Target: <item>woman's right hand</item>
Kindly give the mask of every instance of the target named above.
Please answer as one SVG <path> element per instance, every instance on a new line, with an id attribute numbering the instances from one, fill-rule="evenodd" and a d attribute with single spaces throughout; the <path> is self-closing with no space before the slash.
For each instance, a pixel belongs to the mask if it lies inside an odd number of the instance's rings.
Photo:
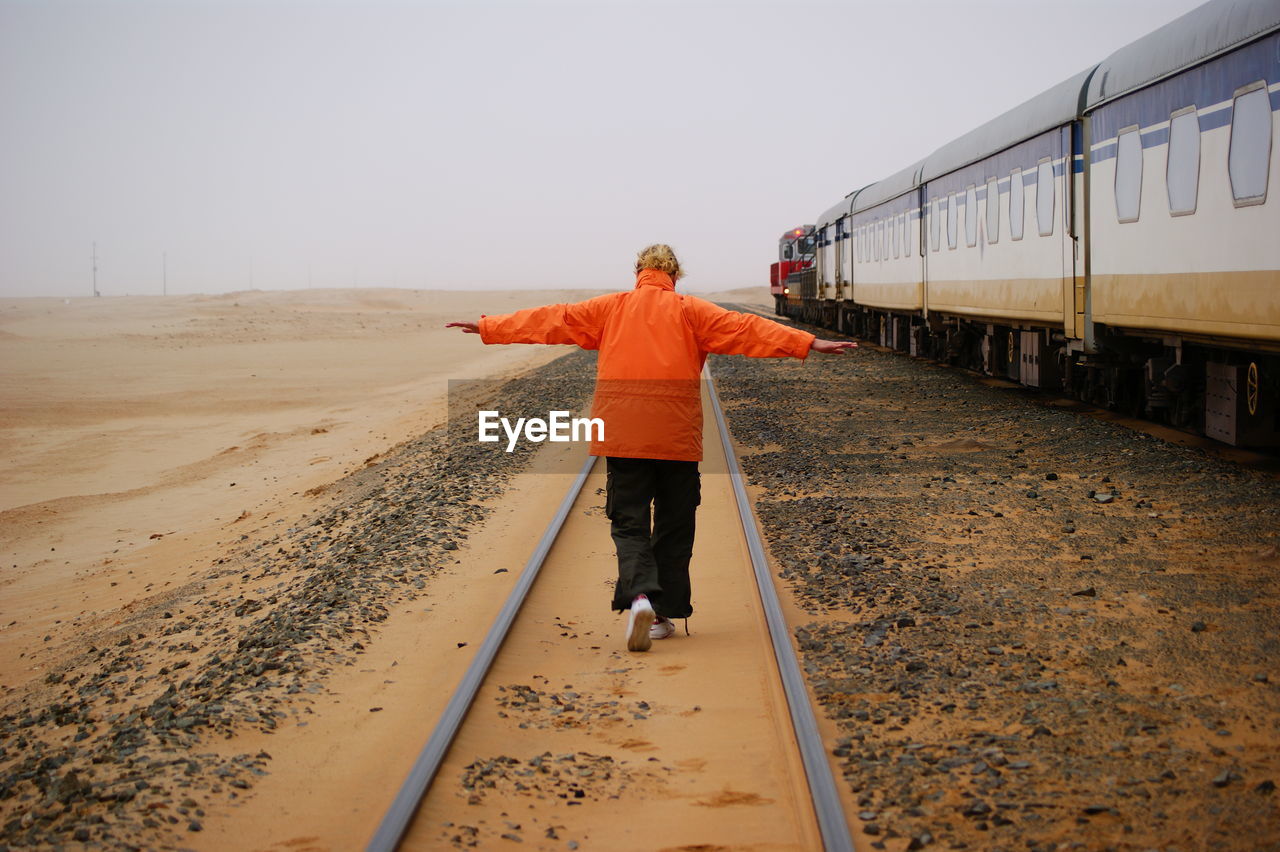
<path id="1" fill-rule="evenodd" d="M 828 354 L 843 354 L 846 350 L 858 349 L 858 343 L 851 341 L 835 341 L 815 338 L 811 345 L 811 350 L 821 353 Z"/>

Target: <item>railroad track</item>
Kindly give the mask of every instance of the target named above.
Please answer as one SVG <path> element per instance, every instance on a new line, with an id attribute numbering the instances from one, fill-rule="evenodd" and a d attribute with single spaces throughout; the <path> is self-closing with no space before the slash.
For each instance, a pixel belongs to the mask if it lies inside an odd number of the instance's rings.
<path id="1" fill-rule="evenodd" d="M 500 838 L 545 843 L 548 848 L 649 848 L 706 843 L 763 843 L 802 849 L 853 850 L 848 823 L 799 666 L 709 370 L 706 375 L 707 450 L 694 570 L 697 635 L 658 642 L 648 654 L 628 654 L 621 639 L 623 617 L 605 618 L 606 578 L 612 575 L 612 549 L 598 506 L 605 476 L 593 457 L 582 465 L 367 848 L 384 852 L 402 847 L 483 846 Z M 542 672 L 572 672 L 573 683 L 552 683 Z"/>

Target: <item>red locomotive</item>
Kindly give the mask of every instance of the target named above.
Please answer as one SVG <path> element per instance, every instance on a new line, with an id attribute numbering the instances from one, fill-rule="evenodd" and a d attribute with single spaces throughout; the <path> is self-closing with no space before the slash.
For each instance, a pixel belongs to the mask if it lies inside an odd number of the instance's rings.
<path id="1" fill-rule="evenodd" d="M 815 225 L 804 225 L 785 232 L 779 240 L 778 260 L 770 265 L 770 288 L 775 300 L 775 312 L 781 316 L 787 315 L 785 304 L 789 299 L 800 300 L 804 270 L 808 270 L 808 276 L 812 279 L 815 253 Z"/>

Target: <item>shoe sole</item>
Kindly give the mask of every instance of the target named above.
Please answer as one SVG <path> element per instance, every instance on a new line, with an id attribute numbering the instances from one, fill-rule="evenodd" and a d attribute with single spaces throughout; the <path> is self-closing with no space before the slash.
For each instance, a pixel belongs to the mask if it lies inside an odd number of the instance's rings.
<path id="1" fill-rule="evenodd" d="M 654 620 L 655 615 L 652 610 L 644 610 L 636 613 L 631 625 L 627 641 L 627 647 L 629 651 L 641 652 L 649 650 L 651 646 L 651 640 L 649 634 L 649 630 Z"/>

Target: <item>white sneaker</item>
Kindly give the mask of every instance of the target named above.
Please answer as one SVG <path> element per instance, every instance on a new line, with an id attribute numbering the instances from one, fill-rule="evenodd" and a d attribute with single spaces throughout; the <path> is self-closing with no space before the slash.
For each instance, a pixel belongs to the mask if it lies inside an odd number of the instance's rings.
<path id="1" fill-rule="evenodd" d="M 637 597 L 633 602 L 629 611 L 627 633 L 627 647 L 629 651 L 646 651 L 651 647 L 650 630 L 656 615 L 650 603 L 646 597 Z"/>
<path id="2" fill-rule="evenodd" d="M 651 640 L 660 640 L 669 638 L 675 634 L 676 629 L 670 620 L 658 615 L 649 631 L 649 636 Z"/>

